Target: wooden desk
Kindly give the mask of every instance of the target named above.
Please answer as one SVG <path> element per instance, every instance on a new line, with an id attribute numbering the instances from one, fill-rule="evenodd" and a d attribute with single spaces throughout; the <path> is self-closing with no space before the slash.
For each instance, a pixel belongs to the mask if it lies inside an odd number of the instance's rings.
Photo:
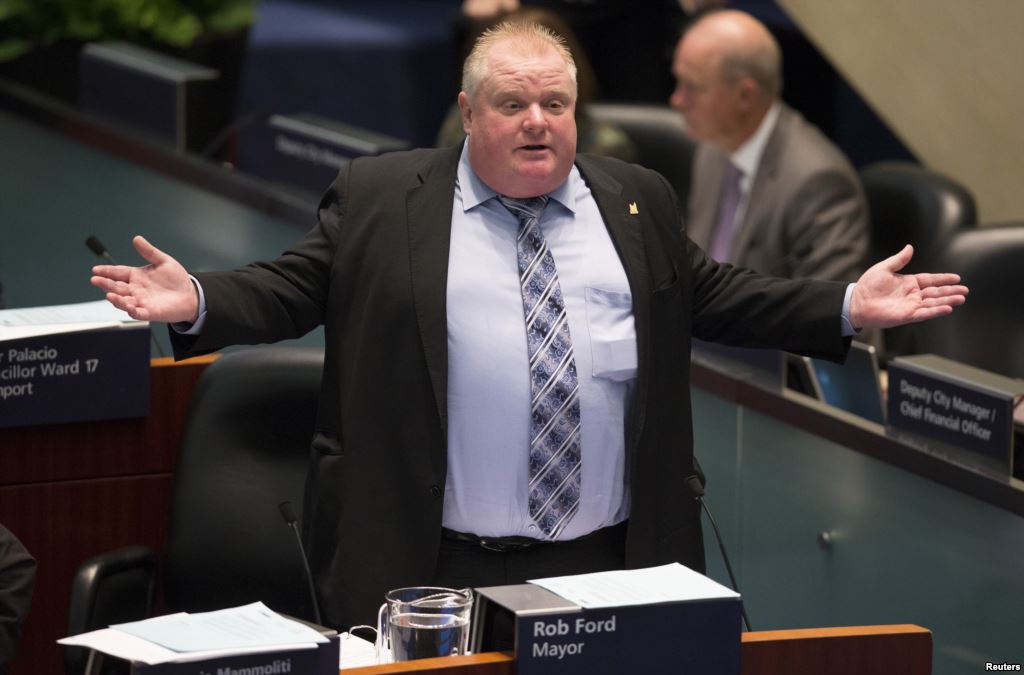
<path id="1" fill-rule="evenodd" d="M 38 570 L 32 606 L 11 675 L 57 675 L 63 672 L 63 653 L 55 641 L 66 635 L 70 583 L 77 566 L 88 557 L 129 544 L 147 545 L 159 552 L 163 543 L 175 461 L 183 422 L 195 382 L 215 356 L 192 359 L 176 364 L 169 358 L 152 360 L 150 416 L 144 418 L 0 429 L 0 522 L 17 535 L 37 560 Z"/>
<path id="2" fill-rule="evenodd" d="M 915 625 L 885 625 L 755 632 L 742 634 L 741 675 L 879 675 L 898 673 L 902 675 L 931 675 L 932 640 L 930 631 Z M 421 675 L 515 675 L 515 660 L 510 652 L 497 652 L 461 657 L 426 659 L 404 663 L 341 670 L 341 675 L 386 675 L 394 673 L 417 673 Z"/>

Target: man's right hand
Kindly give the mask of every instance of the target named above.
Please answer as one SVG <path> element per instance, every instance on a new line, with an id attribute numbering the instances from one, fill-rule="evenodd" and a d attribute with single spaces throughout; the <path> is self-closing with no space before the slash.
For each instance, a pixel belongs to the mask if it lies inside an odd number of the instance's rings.
<path id="1" fill-rule="evenodd" d="M 135 236 L 132 242 L 136 250 L 149 264 L 142 267 L 133 267 L 118 265 L 96 265 L 92 270 L 91 283 L 106 292 L 106 299 L 116 307 L 126 312 L 134 319 L 145 321 L 156 321 L 170 323 L 186 322 L 193 323 L 197 320 L 199 307 L 198 294 L 184 267 L 173 258 L 152 245 L 143 236 Z"/>

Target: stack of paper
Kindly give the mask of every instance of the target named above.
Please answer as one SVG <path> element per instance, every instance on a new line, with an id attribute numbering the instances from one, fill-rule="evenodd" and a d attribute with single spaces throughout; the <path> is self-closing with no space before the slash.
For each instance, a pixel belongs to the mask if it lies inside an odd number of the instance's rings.
<path id="1" fill-rule="evenodd" d="M 678 563 L 671 563 L 666 565 L 642 569 L 622 570 L 533 580 L 529 582 L 540 586 L 584 608 L 592 609 L 636 605 L 685 602 L 716 599 L 739 598 L 739 594 L 724 586 Z"/>
<path id="2" fill-rule="evenodd" d="M 92 302 L 25 308 L 0 310 L 0 341 L 69 332 L 116 327 L 126 323 L 140 324 L 126 313 L 114 307 L 106 300 Z"/>
<path id="3" fill-rule="evenodd" d="M 57 640 L 62 645 L 86 647 L 118 658 L 150 665 L 174 662 L 183 662 L 274 651 L 316 648 L 318 644 L 327 643 L 328 639 L 312 628 L 273 612 L 260 602 L 248 605 L 198 614 L 178 613 L 136 622 L 115 625 L 107 628 Z"/>

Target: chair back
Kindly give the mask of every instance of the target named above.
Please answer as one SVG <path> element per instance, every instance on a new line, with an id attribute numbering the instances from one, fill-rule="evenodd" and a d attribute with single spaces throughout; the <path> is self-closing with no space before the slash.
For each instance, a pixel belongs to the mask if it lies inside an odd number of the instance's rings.
<path id="1" fill-rule="evenodd" d="M 976 208 L 974 198 L 966 188 L 952 179 L 910 162 L 879 162 L 861 169 L 860 176 L 868 202 L 872 229 L 871 263 L 895 254 L 907 243 L 914 244 L 915 250 L 914 267 L 921 270 L 929 261 L 937 244 L 953 233 L 976 225 Z"/>
<path id="2" fill-rule="evenodd" d="M 916 343 L 921 353 L 933 353 L 1010 377 L 1024 378 L 1024 305 L 1021 300 L 1021 291 L 1024 287 L 1024 221 L 984 226 L 954 234 L 945 244 L 935 260 L 936 270 L 959 273 L 970 290 L 967 302 L 954 310 L 952 315 L 917 325 Z"/>
<path id="3" fill-rule="evenodd" d="M 69 601 L 68 636 L 104 628 L 114 624 L 135 621 L 149 616 L 152 607 L 155 563 L 153 552 L 149 548 L 141 546 L 128 546 L 93 557 L 82 562 L 73 577 Z M 85 672 L 90 650 L 80 647 L 64 647 L 65 674 L 79 675 Z M 108 660 L 102 668 L 94 668 L 92 672 L 110 675 L 129 670 L 123 665 Z"/>
<path id="4" fill-rule="evenodd" d="M 975 202 L 970 192 L 956 181 L 911 162 L 888 161 L 873 164 L 861 169 L 860 178 L 868 203 L 871 227 L 871 243 L 866 267 L 896 253 L 909 242 L 915 249 L 915 256 L 905 271 L 912 272 L 934 269 L 933 261 L 938 244 L 957 232 L 973 227 L 976 222 Z M 914 342 L 918 332 L 914 327 L 901 326 L 884 330 L 883 359 L 920 352 L 922 348 Z"/>
<path id="5" fill-rule="evenodd" d="M 198 382 L 188 412 L 175 474 L 168 533 L 164 551 L 163 588 L 167 610 L 195 612 L 223 608 L 261 600 L 275 611 L 310 620 L 314 617 L 295 534 L 283 521 L 278 504 L 290 500 L 300 519 L 311 439 L 313 435 L 323 362 L 323 349 L 299 347 L 267 347 L 228 353 L 209 366 Z"/>
<path id="6" fill-rule="evenodd" d="M 616 124 L 627 134 L 637 149 L 637 162 L 643 166 L 661 173 L 675 189 L 684 209 L 690 188 L 691 168 L 695 145 L 686 134 L 686 129 L 680 114 L 665 105 L 592 103 L 587 106 L 587 112 L 596 120 Z"/>

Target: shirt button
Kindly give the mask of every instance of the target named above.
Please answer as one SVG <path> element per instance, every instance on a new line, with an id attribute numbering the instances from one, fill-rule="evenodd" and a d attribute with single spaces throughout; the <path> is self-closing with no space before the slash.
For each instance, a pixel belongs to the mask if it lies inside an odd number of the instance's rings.
<path id="1" fill-rule="evenodd" d="M 441 496 L 441 490 L 438 485 L 433 485 L 430 489 L 430 493 L 433 497 L 438 498 Z"/>
<path id="2" fill-rule="evenodd" d="M 527 529 L 530 531 L 535 531 L 537 530 L 537 526 L 533 524 L 530 524 Z"/>

